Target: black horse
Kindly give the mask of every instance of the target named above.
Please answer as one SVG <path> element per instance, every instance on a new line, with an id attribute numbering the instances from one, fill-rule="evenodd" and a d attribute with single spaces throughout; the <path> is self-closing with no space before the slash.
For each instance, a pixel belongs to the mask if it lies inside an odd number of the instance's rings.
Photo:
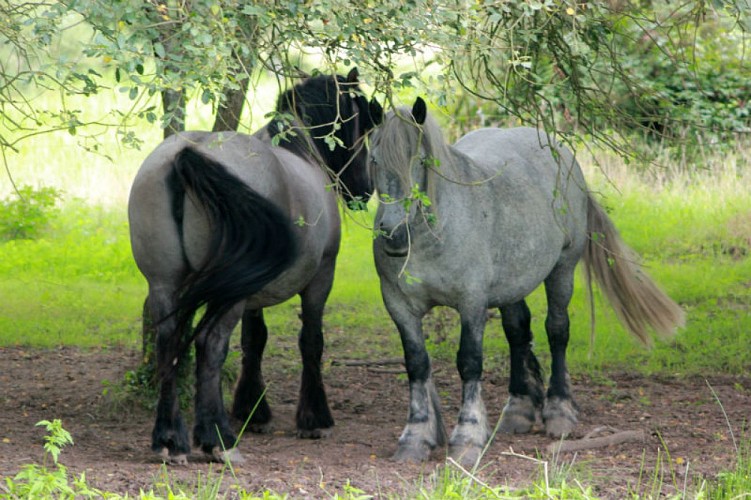
<path id="1" fill-rule="evenodd" d="M 359 87 L 357 70 L 352 70 L 347 77 L 316 76 L 308 79 L 279 96 L 276 117 L 256 134 L 187 132 L 168 137 L 145 160 L 134 181 L 128 203 L 132 250 L 138 267 L 148 281 L 149 290 L 143 318 L 156 329 L 156 358 L 161 387 L 152 438 L 152 449 L 171 462 L 184 463 L 191 448 L 177 402 L 176 365 L 192 340 L 196 347 L 196 379 L 194 445 L 219 460 L 241 460 L 235 446 L 236 438 L 222 403 L 220 375 L 232 331 L 242 317 L 243 364 L 231 413 L 245 420 L 257 404 L 250 423 L 257 429 L 269 423 L 272 414 L 265 399 L 261 360 L 268 334 L 262 310 L 300 294 L 302 309 L 302 327 L 299 338 L 303 369 L 297 417 L 298 434 L 303 437 L 318 437 L 334 423 L 327 402 L 321 375 L 323 309 L 333 283 L 335 262 L 340 242 L 340 217 L 337 204 L 337 193 L 352 202 L 366 202 L 371 192 L 363 140 L 375 124 L 369 112 L 382 112 L 376 101 L 369 103 Z M 207 308 L 195 329 L 191 328 L 194 315 L 202 305 Z"/>

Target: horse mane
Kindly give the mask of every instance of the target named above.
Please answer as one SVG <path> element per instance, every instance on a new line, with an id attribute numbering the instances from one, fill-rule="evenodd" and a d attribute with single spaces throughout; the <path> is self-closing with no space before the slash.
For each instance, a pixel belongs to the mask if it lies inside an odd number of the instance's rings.
<path id="1" fill-rule="evenodd" d="M 281 134 L 279 145 L 295 154 L 316 161 L 331 168 L 336 174 L 347 165 L 351 156 L 349 148 L 355 146 L 357 141 L 355 123 L 352 118 L 355 113 L 349 94 L 354 95 L 360 110 L 360 132 L 374 125 L 368 123 L 368 101 L 363 95 L 358 84 L 349 82 L 342 76 L 319 75 L 307 79 L 282 93 L 277 100 L 276 110 L 279 115 L 272 119 L 266 127 L 271 137 Z M 338 144 L 332 150 L 325 138 L 332 134 L 345 146 Z M 282 115 L 291 115 L 294 121 L 290 123 L 289 118 Z"/>
<path id="2" fill-rule="evenodd" d="M 406 107 L 399 107 L 387 114 L 381 126 L 377 129 L 378 139 L 378 146 L 381 160 L 377 166 L 371 165 L 370 168 L 385 168 L 390 170 L 399 177 L 403 185 L 408 189 L 415 184 L 415 180 L 411 178 L 411 166 L 422 145 L 428 159 L 426 177 L 426 186 L 420 186 L 430 199 L 435 199 L 437 179 L 455 171 L 455 160 L 454 155 L 444 137 L 442 130 L 434 118 L 428 113 L 423 124 L 419 125 L 414 121 L 410 109 Z M 375 178 L 372 171 L 371 178 Z"/>

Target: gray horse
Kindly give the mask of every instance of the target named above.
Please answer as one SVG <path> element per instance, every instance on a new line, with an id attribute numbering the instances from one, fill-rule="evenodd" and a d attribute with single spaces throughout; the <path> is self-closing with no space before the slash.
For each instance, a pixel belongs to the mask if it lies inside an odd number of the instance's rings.
<path id="1" fill-rule="evenodd" d="M 359 204 L 366 202 L 371 191 L 363 139 L 373 127 L 368 104 L 360 89 L 356 69 L 346 77 L 319 76 L 310 78 L 279 96 L 277 117 L 256 134 L 188 132 L 169 137 L 147 157 L 134 180 L 128 205 L 132 249 L 137 265 L 148 281 L 148 295 L 144 308 L 144 325 L 156 329 L 156 357 L 160 386 L 156 420 L 152 435 L 152 449 L 171 462 L 184 463 L 191 448 L 179 409 L 175 368 L 193 339 L 196 347 L 196 386 L 193 443 L 217 459 L 242 459 L 234 448 L 236 439 L 223 405 L 220 376 L 232 330 L 242 318 L 243 364 L 231 413 L 242 421 L 251 416 L 251 427 L 260 430 L 266 426 L 272 416 L 264 395 L 261 360 L 268 333 L 261 310 L 300 294 L 302 311 L 299 340 L 303 369 L 297 416 L 298 434 L 303 437 L 318 437 L 334 424 L 325 395 L 320 366 L 323 346 L 322 313 L 333 282 L 335 262 L 340 242 L 340 220 L 337 193 Z M 202 305 L 207 309 L 195 329 L 191 328 L 194 315 Z M 377 101 L 369 105 L 380 113 Z"/>
<path id="2" fill-rule="evenodd" d="M 445 443 L 445 432 L 422 330 L 422 318 L 433 306 L 446 305 L 460 313 L 461 333 L 457 364 L 463 385 L 461 410 L 449 443 L 449 454 L 468 464 L 476 463 L 491 436 L 481 392 L 483 334 L 489 308 L 499 308 L 510 349 L 510 394 L 499 428 L 506 433 L 529 433 L 540 414 L 547 434 L 558 437 L 570 433 L 577 422 L 577 409 L 571 394 L 565 357 L 569 334 L 568 305 L 572 295 L 575 266 L 583 256 L 588 281 L 593 274 L 626 327 L 642 341 L 648 341 L 648 327 L 667 335 L 684 322 L 684 312 L 652 282 L 636 263 L 634 254 L 621 240 L 608 217 L 588 192 L 579 166 L 567 148 L 551 146 L 543 132 L 529 128 L 476 130 L 464 136 L 453 146 L 448 146 L 435 122 L 427 113 L 424 101 L 418 97 L 412 109 L 391 110 L 373 136 L 370 151 L 370 167 L 380 201 L 375 223 L 374 255 L 385 305 L 401 336 L 410 388 L 409 418 L 398 444 L 396 459 L 423 461 L 433 449 Z M 547 298 L 546 328 L 552 359 L 549 387 L 545 394 L 539 364 L 531 348 L 530 312 L 524 298 L 543 282 Z"/>

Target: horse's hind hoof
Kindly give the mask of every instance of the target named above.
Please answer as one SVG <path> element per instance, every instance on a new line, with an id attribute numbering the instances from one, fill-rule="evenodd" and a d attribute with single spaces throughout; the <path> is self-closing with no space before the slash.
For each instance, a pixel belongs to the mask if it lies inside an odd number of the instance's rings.
<path id="1" fill-rule="evenodd" d="M 530 396 L 513 396 L 512 394 L 503 410 L 499 431 L 508 434 L 522 434 L 529 433 L 532 429 L 536 421 L 536 409 Z"/>
<path id="2" fill-rule="evenodd" d="M 169 465 L 173 465 L 184 466 L 188 464 L 187 454 L 179 453 L 174 455 L 170 454 L 168 449 L 166 447 L 158 451 L 157 454 L 163 462 Z"/>
<path id="3" fill-rule="evenodd" d="M 431 453 L 431 447 L 424 443 L 423 444 L 410 446 L 404 445 L 400 445 L 392 458 L 393 460 L 398 462 L 421 463 L 427 461 Z"/>
<path id="4" fill-rule="evenodd" d="M 233 448 L 226 450 L 224 450 L 219 447 L 215 447 L 210 455 L 210 459 L 215 462 L 220 463 L 230 463 L 233 465 L 237 465 L 245 463 L 245 459 L 242 455 L 237 448 Z"/>
<path id="5" fill-rule="evenodd" d="M 254 423 L 250 422 L 247 427 L 247 430 L 255 434 L 270 434 L 272 431 L 272 426 L 270 422 L 260 423 Z"/>
<path id="6" fill-rule="evenodd" d="M 560 438 L 570 435 L 578 422 L 578 411 L 574 402 L 569 398 L 552 397 L 547 400 L 543 412 L 543 418 L 547 435 L 554 438 Z"/>
<path id="7" fill-rule="evenodd" d="M 303 439 L 320 439 L 327 438 L 331 435 L 332 429 L 330 428 L 318 428 L 314 429 L 297 429 L 297 437 Z"/>
<path id="8" fill-rule="evenodd" d="M 471 445 L 457 446 L 450 446 L 449 449 L 448 455 L 457 462 L 464 467 L 470 469 L 476 466 L 482 457 L 483 453 L 483 447 L 469 444 Z"/>

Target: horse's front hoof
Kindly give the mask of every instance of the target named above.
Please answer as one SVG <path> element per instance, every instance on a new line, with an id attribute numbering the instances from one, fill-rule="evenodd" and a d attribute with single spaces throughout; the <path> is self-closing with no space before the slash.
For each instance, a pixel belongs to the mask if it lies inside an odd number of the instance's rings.
<path id="1" fill-rule="evenodd" d="M 543 412 L 543 419 L 547 436 L 555 438 L 560 438 L 570 435 L 578 422 L 578 411 L 574 402 L 569 398 L 552 397 L 547 400 Z"/>
<path id="2" fill-rule="evenodd" d="M 331 435 L 332 429 L 330 428 L 318 428 L 314 429 L 298 429 L 297 434 L 298 438 L 305 439 L 321 439 L 329 437 Z"/>
<path id="3" fill-rule="evenodd" d="M 240 403 L 236 397 L 231 413 L 232 417 L 243 424 L 247 423 L 247 427 L 253 432 L 257 432 L 253 428 L 262 428 L 269 425 L 272 420 L 272 412 L 265 398 L 260 400 L 254 408 Z"/>
<path id="4" fill-rule="evenodd" d="M 392 458 L 393 460 L 398 462 L 421 463 L 426 461 L 429 459 L 431 452 L 431 447 L 426 443 L 422 443 L 417 445 L 400 445 Z"/>
<path id="5" fill-rule="evenodd" d="M 270 434 L 272 431 L 272 425 L 270 422 L 260 423 L 256 423 L 250 422 L 247 427 L 250 432 L 256 434 Z"/>
<path id="6" fill-rule="evenodd" d="M 218 447 L 214 447 L 210 455 L 210 459 L 214 462 L 221 463 L 229 463 L 233 465 L 237 465 L 245 463 L 245 457 L 241 454 L 237 448 L 233 448 L 226 450 L 224 450 Z"/>
<path id="7" fill-rule="evenodd" d="M 512 434 L 524 434 L 530 432 L 536 421 L 536 409 L 530 396 L 511 396 L 503 410 L 501 422 L 499 426 L 499 431 L 503 433 Z"/>
<path id="8" fill-rule="evenodd" d="M 171 465 L 184 466 L 188 464 L 188 454 L 182 453 L 170 454 L 169 449 L 165 447 L 156 452 L 156 453 L 165 464 Z"/>
<path id="9" fill-rule="evenodd" d="M 465 468 L 473 468 L 478 464 L 483 454 L 484 447 L 471 444 L 464 445 L 453 445 L 449 447 L 448 455 Z"/>

